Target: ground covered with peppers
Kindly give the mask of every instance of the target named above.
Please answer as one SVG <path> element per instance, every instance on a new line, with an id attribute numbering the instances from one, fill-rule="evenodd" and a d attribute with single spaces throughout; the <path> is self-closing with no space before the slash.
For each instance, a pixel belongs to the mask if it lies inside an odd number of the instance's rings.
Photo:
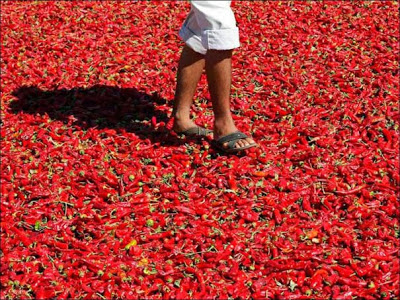
<path id="1" fill-rule="evenodd" d="M 235 51 L 233 61 L 232 109 L 238 128 L 252 135 L 261 146 L 236 157 L 215 152 L 208 139 L 179 138 L 168 131 L 178 59 L 182 43 L 176 35 L 190 8 L 188 2 L 93 2 L 9 1 L 2 3 L 1 34 L 1 87 L 1 298 L 72 298 L 76 299 L 197 298 L 354 299 L 399 298 L 399 108 L 398 103 L 399 5 L 396 1 L 324 2 L 305 1 L 234 2 L 233 7 L 241 34 L 241 47 Z M 196 94 L 193 114 L 197 123 L 211 128 L 213 118 L 206 81 L 203 76 Z"/>

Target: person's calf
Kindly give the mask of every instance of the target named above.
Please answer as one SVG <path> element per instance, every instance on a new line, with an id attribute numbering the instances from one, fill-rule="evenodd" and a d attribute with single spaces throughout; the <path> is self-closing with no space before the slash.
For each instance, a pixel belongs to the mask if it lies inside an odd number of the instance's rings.
<path id="1" fill-rule="evenodd" d="M 176 89 L 175 94 L 173 111 L 171 116 L 173 119 L 173 130 L 176 132 L 181 132 L 196 126 L 196 125 L 190 118 L 190 113 L 194 95 L 195 93 L 196 87 L 203 71 L 205 62 L 204 60 L 204 56 L 194 51 L 187 46 L 185 46 L 182 52 L 178 68 Z"/>

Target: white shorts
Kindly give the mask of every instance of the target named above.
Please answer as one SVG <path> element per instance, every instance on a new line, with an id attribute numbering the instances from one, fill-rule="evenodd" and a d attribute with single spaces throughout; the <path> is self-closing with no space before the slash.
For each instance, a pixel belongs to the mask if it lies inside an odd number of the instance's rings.
<path id="1" fill-rule="evenodd" d="M 188 46 L 196 52 L 203 54 L 206 54 L 207 50 L 228 50 L 236 48 L 240 46 L 239 37 L 239 32 L 233 12 L 230 6 L 232 1 L 219 1 L 211 0 L 207 1 L 203 0 L 191 0 L 191 10 L 182 27 L 179 33 L 179 35 Z"/>

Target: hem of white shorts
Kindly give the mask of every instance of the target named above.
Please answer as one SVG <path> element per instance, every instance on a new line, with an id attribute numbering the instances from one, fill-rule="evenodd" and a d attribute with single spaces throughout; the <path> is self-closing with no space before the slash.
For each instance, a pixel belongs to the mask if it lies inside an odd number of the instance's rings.
<path id="1" fill-rule="evenodd" d="M 204 48 L 202 44 L 201 38 L 193 33 L 193 32 L 184 25 L 183 25 L 179 32 L 179 35 L 186 44 L 188 46 L 194 51 L 201 54 L 205 55 L 207 51 L 208 50 Z"/>
<path id="2" fill-rule="evenodd" d="M 211 30 L 205 30 L 202 34 L 202 39 L 201 37 L 202 44 L 205 49 L 212 50 L 229 50 L 240 47 L 239 35 L 239 31 L 238 26 L 234 28 L 225 29 Z"/>

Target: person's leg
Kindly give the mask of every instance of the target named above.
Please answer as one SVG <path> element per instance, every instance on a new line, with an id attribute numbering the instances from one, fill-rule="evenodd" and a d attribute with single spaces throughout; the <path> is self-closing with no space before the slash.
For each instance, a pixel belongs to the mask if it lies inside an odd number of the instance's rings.
<path id="1" fill-rule="evenodd" d="M 182 132 L 197 125 L 190 119 L 190 111 L 197 85 L 201 77 L 205 64 L 205 60 L 203 55 L 194 51 L 189 47 L 185 45 L 182 51 L 178 67 L 177 78 L 177 82 L 173 106 L 172 116 L 174 120 L 173 130 L 177 132 Z"/>
<path id="2" fill-rule="evenodd" d="M 237 131 L 237 129 L 232 118 L 230 107 L 230 99 L 232 75 L 231 64 L 232 50 L 208 50 L 205 56 L 205 65 L 209 89 L 215 117 L 214 126 L 214 139 L 216 140 L 221 137 Z M 251 144 L 255 144 L 254 140 L 250 138 L 247 138 L 236 141 L 235 147 L 243 147 Z M 227 143 L 223 144 L 226 148 Z"/>
<path id="3" fill-rule="evenodd" d="M 214 139 L 216 140 L 237 131 L 232 118 L 230 110 L 231 66 L 231 60 L 232 50 L 226 50 L 236 48 L 240 46 L 238 30 L 233 12 L 230 7 L 231 1 L 197 0 L 191 0 L 191 11 L 180 31 L 179 35 L 187 45 L 186 49 L 182 54 L 179 70 L 177 87 L 174 105 L 173 116 L 176 120 L 173 129 L 178 132 L 196 126 L 190 119 L 190 109 L 197 84 L 205 65 L 213 109 L 215 114 L 214 131 Z M 235 141 L 235 147 L 239 148 L 257 144 L 250 138 Z"/>

